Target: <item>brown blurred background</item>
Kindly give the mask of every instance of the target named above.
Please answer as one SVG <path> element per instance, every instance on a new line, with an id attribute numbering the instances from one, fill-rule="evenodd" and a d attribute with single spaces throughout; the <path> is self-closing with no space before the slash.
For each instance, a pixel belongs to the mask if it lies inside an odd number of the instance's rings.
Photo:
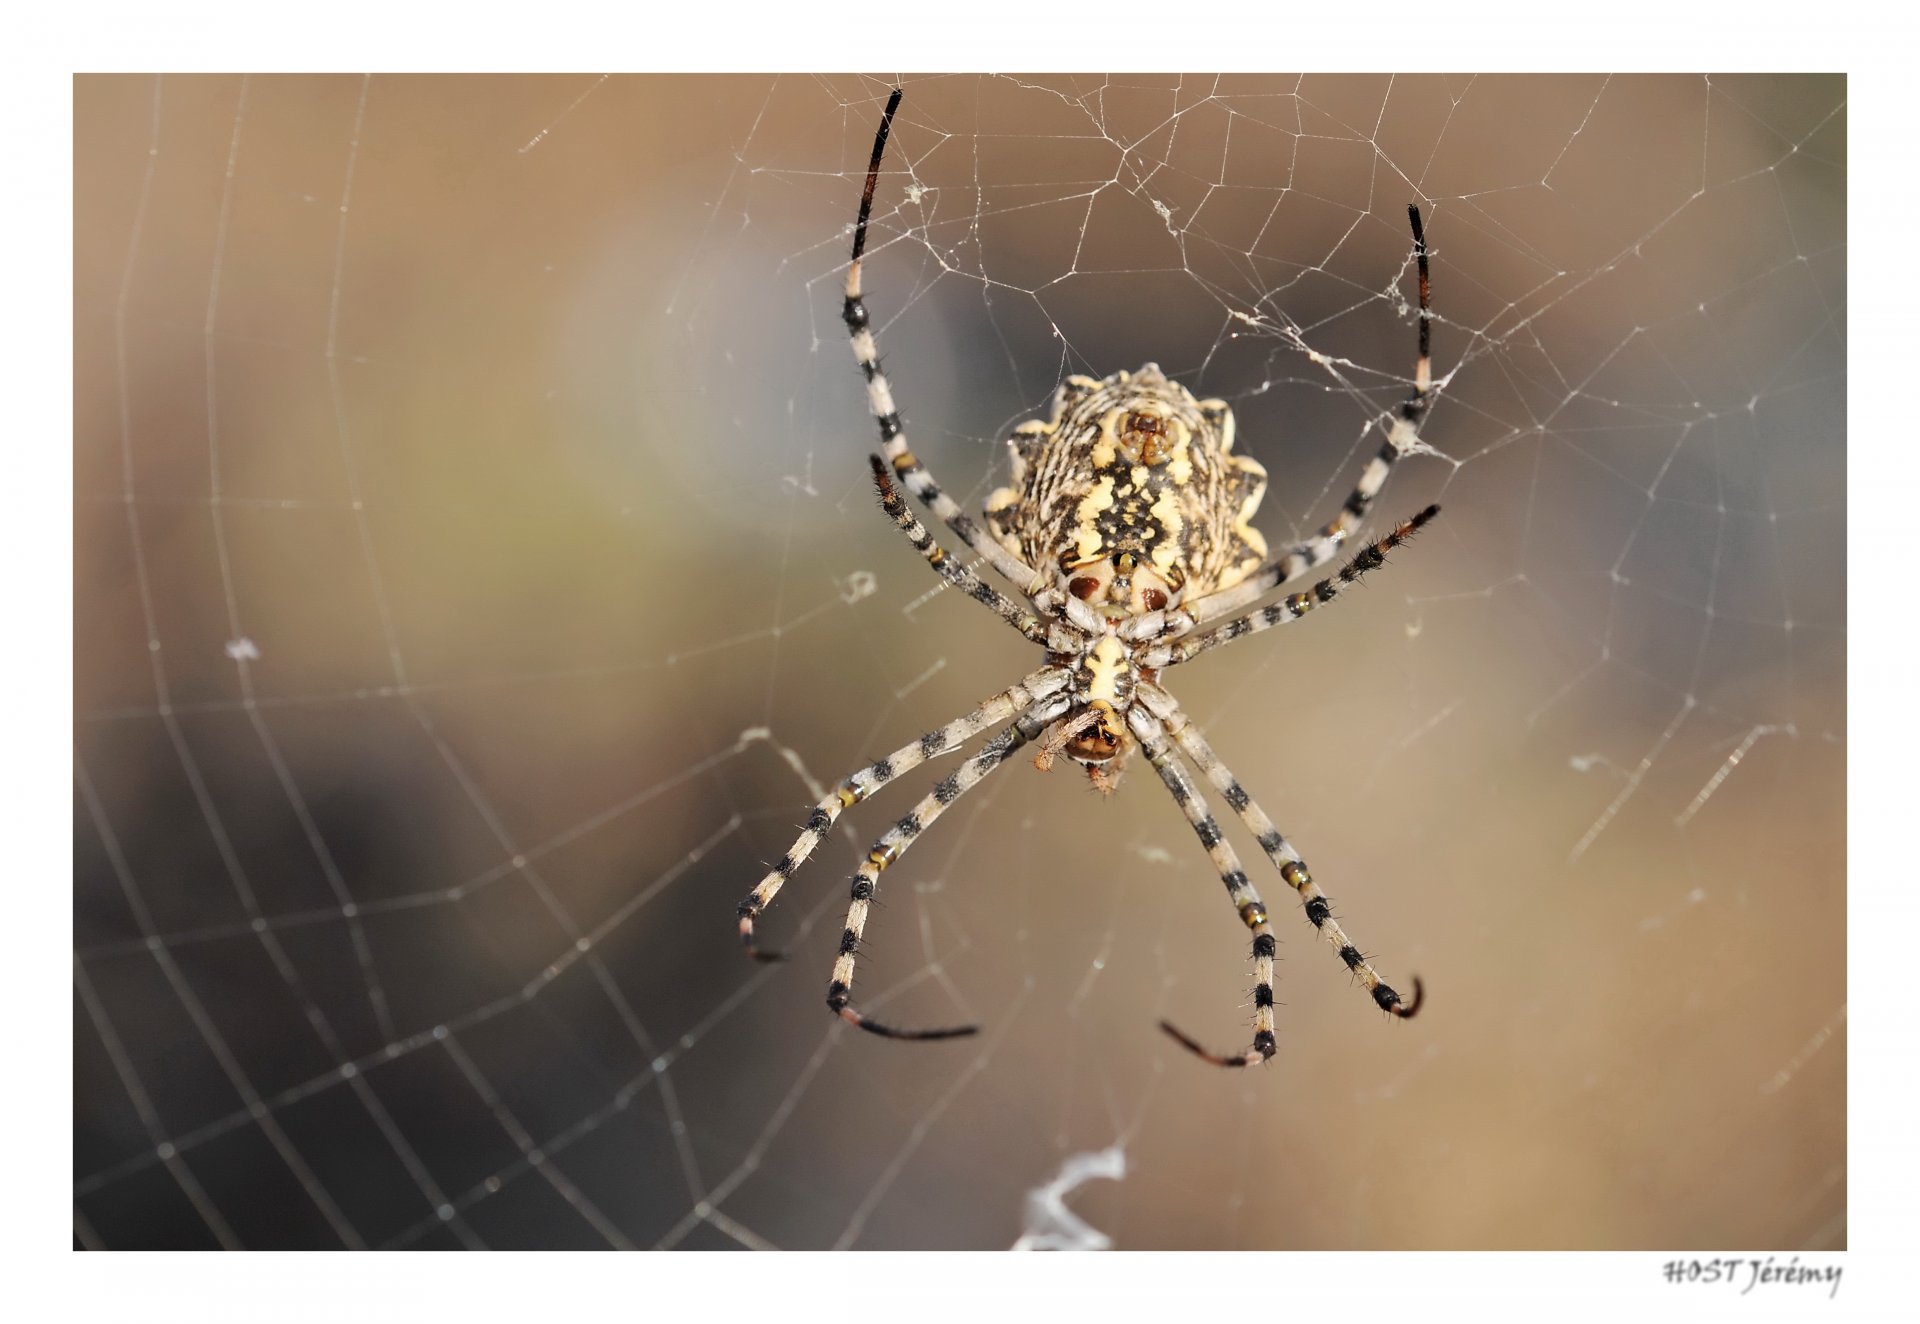
<path id="1" fill-rule="evenodd" d="M 1413 368 L 1406 202 L 1427 208 L 1443 396 L 1381 514 L 1443 502 L 1441 522 L 1338 608 L 1182 668 L 1172 686 L 1311 863 L 1350 931 L 1396 983 L 1418 971 L 1430 1003 L 1414 1023 L 1385 1023 L 1265 873 L 1254 876 L 1283 919 L 1279 1058 L 1246 1074 L 1205 1068 L 1153 1029 L 1164 1015 L 1224 1050 L 1250 1021 L 1245 933 L 1177 810 L 1144 770 L 1106 802 L 1067 770 L 1006 769 L 948 814 L 885 879 L 858 985 L 866 1005 L 904 1023 L 983 1022 L 977 1040 L 907 1045 L 859 1036 L 821 1006 L 851 863 L 939 772 L 858 810 L 787 889 L 764 927 L 795 959 L 755 968 L 737 950 L 733 909 L 828 783 L 1032 669 L 1034 651 L 935 582 L 873 506 L 864 460 L 875 440 L 836 312 L 848 228 L 887 82 L 864 77 L 349 77 L 81 77 L 75 85 L 76 1245 L 1005 1247 L 1032 1230 L 1026 1199 L 1076 1154 L 1120 1147 L 1127 1173 L 1075 1191 L 1074 1209 L 1120 1247 L 1837 1248 L 1845 1245 L 1844 447 L 1845 80 L 1833 77 L 912 77 L 880 187 L 868 289 L 914 446 L 970 506 L 1004 474 L 999 439 L 1067 374 L 1158 363 L 1238 411 L 1240 443 L 1274 478 L 1260 523 L 1276 546 L 1334 512 Z"/>

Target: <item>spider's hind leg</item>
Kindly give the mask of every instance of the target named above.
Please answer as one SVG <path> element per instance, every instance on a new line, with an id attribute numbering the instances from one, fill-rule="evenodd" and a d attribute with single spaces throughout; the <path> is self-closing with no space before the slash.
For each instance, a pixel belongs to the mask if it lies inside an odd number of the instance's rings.
<path id="1" fill-rule="evenodd" d="M 860 204 L 845 285 L 842 318 L 857 362 L 867 382 L 869 406 L 880 433 L 885 457 L 902 484 L 957 535 L 973 553 L 994 567 L 1025 595 L 1031 595 L 1045 586 L 1045 579 L 989 535 L 946 494 L 907 445 L 903 423 L 893 399 L 890 382 L 880 363 L 878 345 L 862 289 L 863 260 L 880 166 L 903 91 L 896 87 L 890 96 L 876 134 Z"/>
<path id="2" fill-rule="evenodd" d="M 967 567 L 960 564 L 938 543 L 914 515 L 894 485 L 886 465 L 879 456 L 870 456 L 870 462 L 883 509 L 935 572 L 952 587 L 988 608 L 1031 641 L 1043 645 L 1048 643 L 1048 630 L 1034 614 L 1025 612 Z"/>
<path id="3" fill-rule="evenodd" d="M 1431 360 L 1431 285 L 1429 255 L 1419 206 L 1408 204 L 1418 281 L 1418 347 L 1412 388 L 1385 425 L 1386 436 L 1374 457 L 1367 463 L 1338 514 L 1313 535 L 1285 549 L 1238 584 L 1185 605 L 1196 621 L 1227 614 L 1254 602 L 1272 590 L 1332 560 L 1363 523 L 1398 460 L 1415 449 L 1434 393 Z"/>

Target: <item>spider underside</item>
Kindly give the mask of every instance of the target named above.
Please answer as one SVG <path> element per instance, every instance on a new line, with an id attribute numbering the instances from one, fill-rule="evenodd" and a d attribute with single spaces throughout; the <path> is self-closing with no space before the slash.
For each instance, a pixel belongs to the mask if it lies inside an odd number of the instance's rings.
<path id="1" fill-rule="evenodd" d="M 1111 794 L 1135 750 L 1142 751 L 1206 850 L 1252 938 L 1256 978 L 1253 1042 L 1237 1054 L 1216 1054 L 1164 1021 L 1161 1028 L 1200 1057 L 1222 1066 L 1245 1066 L 1274 1056 L 1273 966 L 1277 947 L 1267 911 L 1188 770 L 1188 763 L 1226 800 L 1303 905 L 1306 917 L 1385 1012 L 1411 1018 L 1423 999 L 1417 977 L 1409 1000 L 1385 983 L 1341 928 L 1299 853 L 1256 804 L 1160 682 L 1164 670 L 1227 642 L 1286 623 L 1339 596 L 1439 513 L 1431 505 L 1363 549 L 1328 579 L 1249 611 L 1268 592 L 1332 560 L 1364 520 L 1397 458 L 1414 448 L 1431 398 L 1429 265 L 1420 212 L 1409 206 L 1419 280 L 1419 349 L 1412 391 L 1381 423 L 1385 438 L 1338 515 L 1315 534 L 1272 557 L 1252 521 L 1267 486 L 1262 465 L 1233 451 L 1234 417 L 1224 400 L 1198 400 L 1152 364 L 1099 379 L 1072 375 L 1058 388 L 1050 417 L 1017 426 L 1009 440 L 1012 480 L 987 498 L 985 529 L 956 505 L 907 446 L 861 290 L 862 261 L 879 169 L 902 91 L 893 90 L 876 134 L 854 234 L 842 312 L 883 444 L 871 467 L 884 510 L 939 575 L 1045 650 L 1045 665 L 967 713 L 850 775 L 813 809 L 799 838 L 738 907 L 741 940 L 756 959 L 779 959 L 756 945 L 755 922 L 844 811 L 919 764 L 1007 723 L 876 841 L 852 878 L 849 910 L 826 997 L 834 1013 L 867 1031 L 898 1039 L 940 1039 L 972 1034 L 976 1025 L 907 1030 L 877 1022 L 850 1004 L 855 963 L 879 875 L 953 802 L 1031 741 L 1042 769 L 1064 754 Z M 904 486 L 982 561 L 1016 587 L 1023 602 L 1011 598 L 945 552 L 907 506 Z"/>

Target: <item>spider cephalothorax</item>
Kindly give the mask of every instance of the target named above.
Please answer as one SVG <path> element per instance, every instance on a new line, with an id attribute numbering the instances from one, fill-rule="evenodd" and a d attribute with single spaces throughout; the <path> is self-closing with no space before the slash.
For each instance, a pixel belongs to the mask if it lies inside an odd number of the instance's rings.
<path id="1" fill-rule="evenodd" d="M 850 775 L 815 806 L 800 837 L 738 907 L 740 937 L 756 958 L 775 959 L 756 945 L 755 921 L 844 812 L 902 774 L 1003 722 L 1007 724 L 876 841 L 856 873 L 826 1001 L 836 1014 L 870 1032 L 897 1038 L 934 1039 L 970 1034 L 977 1026 L 908 1031 L 879 1023 L 851 1006 L 851 980 L 879 876 L 942 811 L 1031 740 L 1043 769 L 1063 752 L 1110 793 L 1130 753 L 1141 748 L 1208 853 L 1242 922 L 1253 934 L 1255 1028 L 1251 1046 L 1236 1055 L 1213 1054 L 1164 1021 L 1161 1027 L 1202 1058 L 1228 1067 L 1255 1063 L 1275 1054 L 1273 974 L 1276 946 L 1266 909 L 1181 759 L 1181 755 L 1221 794 L 1301 901 L 1304 915 L 1383 1010 L 1409 1018 L 1421 1004 L 1420 982 L 1404 1001 L 1346 936 L 1301 857 L 1229 771 L 1161 683 L 1161 672 L 1221 644 L 1297 619 L 1341 594 L 1438 513 L 1428 507 L 1355 555 L 1343 569 L 1303 590 L 1248 611 L 1270 591 L 1333 559 L 1363 521 L 1395 461 L 1414 447 L 1431 398 L 1428 261 L 1419 211 L 1409 206 L 1419 278 L 1419 352 L 1410 395 L 1382 421 L 1384 440 L 1335 519 L 1273 559 L 1251 522 L 1266 488 L 1261 465 L 1233 452 L 1234 418 L 1224 401 L 1197 399 L 1152 364 L 1101 379 L 1072 375 L 1059 389 L 1049 418 L 1021 424 L 1010 439 L 1012 481 L 989 497 L 985 532 L 946 495 L 907 445 L 860 288 L 862 263 L 881 160 L 902 92 L 893 91 L 876 134 L 854 233 L 842 312 L 886 454 L 871 459 L 883 509 L 942 578 L 1046 650 L 1044 666 L 972 710 Z M 1018 603 L 945 553 L 913 514 L 899 488 L 910 491 L 1026 600 Z"/>

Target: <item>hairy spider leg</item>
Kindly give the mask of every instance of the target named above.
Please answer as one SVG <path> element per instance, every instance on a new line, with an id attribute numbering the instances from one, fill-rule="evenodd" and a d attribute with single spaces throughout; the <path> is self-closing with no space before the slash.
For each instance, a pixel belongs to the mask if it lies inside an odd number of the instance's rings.
<path id="1" fill-rule="evenodd" d="M 1033 614 L 1025 611 L 946 552 L 919 521 L 893 484 L 884 461 L 878 455 L 869 457 L 884 512 L 907 537 L 914 548 L 948 584 L 989 609 L 1031 641 L 1045 646 L 1048 642 L 1048 628 Z"/>
<path id="2" fill-rule="evenodd" d="M 842 314 L 856 360 L 867 381 L 869 406 L 878 426 L 886 459 L 903 484 L 977 555 L 1029 597 L 1046 587 L 1046 579 L 989 536 L 944 492 L 908 446 L 888 378 L 881 367 L 877 342 L 862 292 L 862 269 L 872 205 L 882 158 L 903 90 L 893 89 L 877 131 L 860 204 L 846 281 Z"/>
<path id="3" fill-rule="evenodd" d="M 1162 724 L 1144 708 L 1135 707 L 1128 712 L 1128 725 L 1145 750 L 1150 762 L 1207 851 L 1241 919 L 1254 934 L 1252 952 L 1255 963 L 1255 1028 L 1251 1045 L 1236 1056 L 1213 1053 L 1168 1022 L 1160 1022 L 1163 1030 L 1201 1058 L 1220 1066 L 1239 1067 L 1269 1060 L 1276 1052 L 1273 984 L 1276 943 L 1264 905 L 1197 788 L 1177 759 Z"/>
<path id="4" fill-rule="evenodd" d="M 1150 654 L 1154 667 L 1175 665 L 1208 650 L 1301 618 L 1318 606 L 1329 603 L 1362 580 L 1365 575 L 1383 565 L 1387 554 L 1403 544 L 1439 514 L 1440 507 L 1432 504 L 1356 554 L 1337 574 L 1317 583 L 1309 590 L 1298 592 L 1258 610 L 1193 635 L 1179 639 Z"/>
<path id="5" fill-rule="evenodd" d="M 1070 701 L 1063 695 L 1028 712 L 996 736 L 940 783 L 876 842 L 852 879 L 849 908 L 826 998 L 828 1006 L 842 1018 L 868 1032 L 891 1038 L 927 1040 L 959 1037 L 976 1033 L 977 1024 L 931 1029 L 902 1029 L 875 1021 L 849 1004 L 856 958 L 880 873 L 901 857 L 931 822 L 967 791 L 989 775 L 1038 730 L 1063 712 Z"/>
<path id="6" fill-rule="evenodd" d="M 931 731 L 847 777 L 814 807 L 800 836 L 738 907 L 740 937 L 748 953 L 759 961 L 783 960 L 780 953 L 759 948 L 754 925 L 787 881 L 826 836 L 841 813 L 929 758 L 956 748 L 997 723 L 1064 689 L 1071 677 L 1063 669 L 1045 667 L 984 702 L 969 713 Z"/>
<path id="7" fill-rule="evenodd" d="M 1155 686 L 1143 686 L 1143 701 L 1185 755 L 1236 812 L 1285 881 L 1299 893 L 1307 919 L 1336 952 L 1349 971 L 1356 974 L 1378 1007 L 1400 1018 L 1410 1018 L 1419 1010 L 1424 988 L 1416 976 L 1410 1002 L 1385 983 L 1332 916 L 1331 903 L 1317 885 L 1299 852 L 1288 842 L 1185 715 L 1171 695 Z"/>
<path id="8" fill-rule="evenodd" d="M 1399 406 L 1380 449 L 1365 468 L 1338 515 L 1311 537 L 1286 549 L 1239 584 L 1185 605 L 1195 621 L 1225 615 L 1253 602 L 1271 590 L 1314 569 L 1332 559 L 1365 518 L 1384 485 L 1395 462 L 1418 444 L 1420 427 L 1429 408 L 1433 391 L 1431 360 L 1431 321 L 1429 256 L 1420 209 L 1411 203 L 1408 208 L 1418 272 L 1418 350 L 1413 389 Z"/>

